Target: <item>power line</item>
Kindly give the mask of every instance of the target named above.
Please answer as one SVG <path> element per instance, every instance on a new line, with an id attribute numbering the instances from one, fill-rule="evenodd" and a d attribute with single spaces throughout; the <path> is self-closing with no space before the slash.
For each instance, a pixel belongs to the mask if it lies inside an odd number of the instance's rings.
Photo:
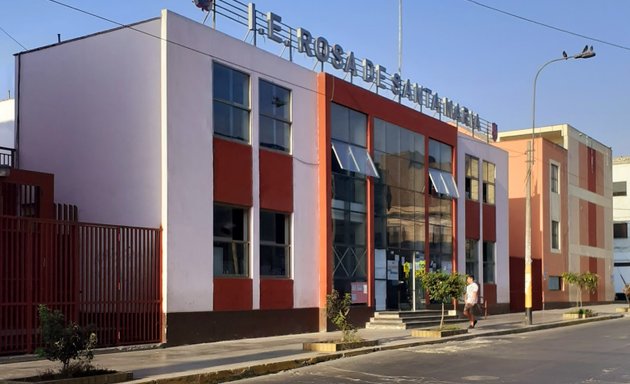
<path id="1" fill-rule="evenodd" d="M 134 27 L 128 24 L 124 24 L 76 7 L 69 5 L 57 0 L 48 0 L 48 1 L 73 10 L 99 19 L 119 26 L 123 28 L 127 28 L 131 30 L 159 40 L 202 55 L 211 58 L 216 58 L 208 53 L 192 47 L 167 39 L 161 37 Z M 286 83 L 313 93 L 320 93 L 302 85 L 288 81 L 284 78 L 281 78 L 267 74 L 266 76 L 275 80 Z M 255 69 L 244 66 L 244 65 L 235 63 L 223 58 L 220 59 L 226 63 L 250 70 L 252 73 L 257 71 Z"/>
<path id="2" fill-rule="evenodd" d="M 587 39 L 593 41 L 597 42 L 617 48 L 625 50 L 630 51 L 630 47 L 625 46 L 618 44 L 609 42 L 604 40 L 589 36 L 567 30 L 524 17 L 516 14 L 512 13 L 496 8 L 487 5 L 474 0 L 464 0 L 484 8 L 506 15 L 531 23 L 563 33 Z"/>
<path id="3" fill-rule="evenodd" d="M 18 41 L 5 30 L 1 27 L 0 26 L 0 30 L 3 32 L 16 43 L 21 46 L 24 50 L 27 50 L 27 48 Z"/>

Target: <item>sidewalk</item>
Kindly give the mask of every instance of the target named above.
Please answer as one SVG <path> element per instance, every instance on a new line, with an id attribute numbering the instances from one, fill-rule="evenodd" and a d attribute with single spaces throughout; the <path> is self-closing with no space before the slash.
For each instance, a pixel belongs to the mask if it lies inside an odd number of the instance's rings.
<path id="1" fill-rule="evenodd" d="M 562 315 L 567 309 L 533 311 L 533 326 L 524 325 L 524 313 L 493 315 L 479 321 L 475 329 L 470 330 L 468 334 L 439 339 L 424 339 L 411 336 L 411 330 L 360 329 L 359 334 L 363 339 L 379 340 L 379 346 L 332 353 L 302 351 L 302 343 L 339 338 L 339 332 L 301 334 L 251 339 L 244 339 L 174 347 L 118 351 L 118 350 L 99 351 L 93 361 L 94 365 L 113 370 L 134 372 L 134 383 L 180 384 L 204 382 L 220 382 L 272 373 L 335 359 L 383 350 L 402 348 L 489 336 L 526 332 L 563 326 L 581 324 L 586 322 L 620 318 L 623 314 L 615 313 L 616 307 L 624 307 L 622 303 L 586 307 L 598 313 L 597 317 L 580 320 L 562 320 Z M 4 357 L 0 359 L 0 380 L 33 376 L 49 368 L 56 369 L 59 365 L 46 360 Z M 462 325 L 467 327 L 467 321 L 463 320 Z"/>

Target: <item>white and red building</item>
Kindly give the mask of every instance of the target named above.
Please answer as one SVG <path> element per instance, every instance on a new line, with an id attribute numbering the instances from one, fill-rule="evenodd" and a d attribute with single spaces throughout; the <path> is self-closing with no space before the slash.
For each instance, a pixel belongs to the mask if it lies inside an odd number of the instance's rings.
<path id="1" fill-rule="evenodd" d="M 55 198 L 79 205 L 82 221 L 162 228 L 162 294 L 165 319 L 164 340 L 170 344 L 326 330 L 325 297 L 333 288 L 353 294 L 355 321 L 365 321 L 375 310 L 412 310 L 426 307 L 425 296 L 413 277 L 420 268 L 474 273 L 482 284 L 483 295 L 495 310 L 507 310 L 509 302 L 507 173 L 507 153 L 457 127 L 326 73 L 316 73 L 266 51 L 165 10 L 159 18 L 17 54 L 17 163 L 20 168 L 55 173 Z M 443 101 L 445 113 L 466 124 L 479 125 L 478 117 L 458 105 L 454 116 L 452 103 L 424 89 L 418 102 L 437 109 Z M 366 68 L 348 68 L 343 69 L 360 81 Z M 399 91 L 413 99 L 411 88 L 400 85 Z M 321 59 L 340 65 L 332 54 Z"/>

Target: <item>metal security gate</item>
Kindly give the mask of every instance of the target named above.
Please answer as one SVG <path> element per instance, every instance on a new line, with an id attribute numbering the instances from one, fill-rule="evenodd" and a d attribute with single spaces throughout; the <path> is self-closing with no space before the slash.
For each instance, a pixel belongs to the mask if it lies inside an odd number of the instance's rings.
<path id="1" fill-rule="evenodd" d="M 162 324 L 161 299 L 161 229 L 112 226 L 7 216 L 0 216 L 0 354 L 31 353 L 38 345 L 37 305 L 41 303 L 62 311 L 67 318 L 83 325 L 91 324 L 95 325 L 100 347 L 130 344 L 161 342 Z"/>

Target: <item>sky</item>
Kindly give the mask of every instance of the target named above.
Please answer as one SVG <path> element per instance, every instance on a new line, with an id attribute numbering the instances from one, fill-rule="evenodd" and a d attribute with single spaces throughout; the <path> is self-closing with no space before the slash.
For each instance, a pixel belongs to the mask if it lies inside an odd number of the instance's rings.
<path id="1" fill-rule="evenodd" d="M 497 123 L 500 131 L 531 128 L 534 78 L 538 70 L 549 61 L 561 57 L 564 50 L 570 55 L 581 52 L 585 45 L 593 46 L 597 56 L 590 59 L 560 61 L 550 64 L 541 71 L 536 84 L 536 126 L 567 123 L 613 150 L 613 156 L 630 155 L 630 136 L 626 111 L 630 106 L 630 22 L 630 0 L 402 0 L 402 76 L 431 89 L 472 109 L 485 119 Z M 295 28 L 300 27 L 354 52 L 356 57 L 369 59 L 386 67 L 391 74 L 398 68 L 399 0 L 316 0 L 254 0 L 258 11 L 273 12 L 283 18 L 282 22 Z M 56 43 L 58 34 L 65 40 L 117 27 L 111 23 L 63 6 L 52 0 L 0 0 L 0 101 L 15 93 L 14 53 Z M 189 0 L 109 0 L 105 1 L 55 0 L 122 24 L 126 24 L 160 16 L 160 9 L 167 9 L 202 23 L 205 15 Z M 246 38 L 246 28 L 218 16 L 216 29 L 240 39 Z M 314 59 L 299 58 L 295 61 L 313 69 Z M 340 77 L 345 75 L 328 65 L 325 70 Z M 281 47 L 269 45 L 271 52 L 280 54 Z"/>

